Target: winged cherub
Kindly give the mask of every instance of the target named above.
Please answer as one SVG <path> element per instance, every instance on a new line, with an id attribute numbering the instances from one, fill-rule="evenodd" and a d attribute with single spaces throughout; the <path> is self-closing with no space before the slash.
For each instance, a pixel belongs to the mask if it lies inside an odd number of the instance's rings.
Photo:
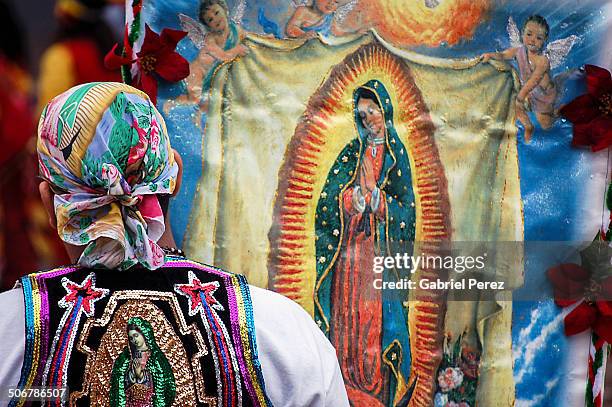
<path id="1" fill-rule="evenodd" d="M 184 14 L 178 14 L 182 29 L 187 32 L 190 39 L 199 50 L 197 57 L 190 64 L 190 76 L 185 79 L 186 93 L 173 100 L 167 102 L 163 109 L 167 111 L 178 104 L 193 103 L 200 105 L 200 110 L 206 110 L 207 106 L 208 94 L 213 76 L 218 66 L 248 53 L 248 48 L 241 43 L 246 35 L 239 25 L 246 8 L 245 0 L 241 0 L 230 18 L 228 6 L 224 0 L 202 0 L 198 14 L 199 22 Z"/>
<path id="2" fill-rule="evenodd" d="M 486 53 L 481 56 L 481 60 L 485 62 L 491 59 L 502 60 L 516 59 L 518 66 L 521 88 L 516 99 L 516 106 L 517 118 L 523 125 L 525 129 L 525 141 L 529 142 L 534 131 L 534 127 L 527 113 L 530 109 L 534 112 L 541 127 L 546 130 L 552 127 L 556 118 L 555 105 L 560 98 L 561 88 L 561 81 L 565 76 L 552 77 L 551 70 L 561 65 L 565 58 L 579 38 L 574 35 L 546 44 L 550 29 L 546 19 L 538 15 L 532 15 L 526 21 L 521 32 L 511 16 L 507 28 L 510 39 L 511 47 L 501 52 Z"/>
<path id="3" fill-rule="evenodd" d="M 340 36 L 361 30 L 348 30 L 341 28 L 347 17 L 357 4 L 359 0 L 314 0 L 310 6 L 308 1 L 301 0 L 295 1 L 291 2 L 296 9 L 288 22 L 285 29 L 287 36 L 293 38 L 313 38 L 320 34 L 327 37 L 331 35 Z"/>

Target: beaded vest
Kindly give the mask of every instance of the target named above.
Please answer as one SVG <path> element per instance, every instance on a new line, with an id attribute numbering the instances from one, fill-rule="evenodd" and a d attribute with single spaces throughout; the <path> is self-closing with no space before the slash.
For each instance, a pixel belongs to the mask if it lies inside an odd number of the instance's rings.
<path id="1" fill-rule="evenodd" d="M 271 406 L 266 394 L 257 352 L 251 300 L 246 278 L 178 257 L 170 257 L 164 268 L 153 271 L 135 267 L 127 271 L 98 270 L 73 267 L 32 274 L 21 279 L 25 299 L 26 339 L 24 360 L 19 387 L 25 389 L 35 386 L 66 387 L 66 398 L 47 401 L 45 405 L 178 406 Z M 25 401 L 13 399 L 11 406 L 22 406 Z"/>

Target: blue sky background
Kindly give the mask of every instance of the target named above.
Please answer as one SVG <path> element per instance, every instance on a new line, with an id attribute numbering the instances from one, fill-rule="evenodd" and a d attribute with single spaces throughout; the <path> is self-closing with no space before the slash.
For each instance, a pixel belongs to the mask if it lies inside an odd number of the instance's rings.
<path id="1" fill-rule="evenodd" d="M 586 224 L 581 220 L 584 206 L 600 206 L 602 202 L 594 202 L 584 193 L 593 176 L 593 154 L 587 151 L 571 148 L 571 124 L 559 120 L 552 129 L 546 132 L 538 127 L 530 144 L 524 144 L 522 130 L 519 135 L 519 161 L 525 220 L 525 240 L 548 241 L 569 241 L 583 238 L 586 228 L 597 230 L 597 224 Z M 563 70 L 597 62 L 602 51 L 602 40 L 610 23 L 603 11 L 606 1 L 550 0 L 520 1 L 500 1 L 489 16 L 478 28 L 473 40 L 465 41 L 453 47 L 442 46 L 437 48 L 417 47 L 416 51 L 438 57 L 469 57 L 495 50 L 503 50 L 510 45 L 505 25 L 511 15 L 520 27 L 530 14 L 540 14 L 547 19 L 551 28 L 550 42 L 573 34 L 581 37 L 562 66 L 552 73 L 557 74 Z M 514 368 L 517 394 L 517 407 L 548 406 L 564 406 L 563 379 L 561 372 L 567 353 L 567 342 L 562 330 L 562 315 L 550 299 L 535 302 L 515 301 L 513 322 Z M 201 137 L 192 137 L 201 133 L 192 116 L 193 108 L 180 107 L 173 110 L 167 121 L 173 144 L 183 156 L 186 167 L 190 169 L 179 197 L 171 206 L 171 218 L 176 236 L 182 236 L 187 221 L 194 189 L 201 172 Z M 157 32 L 164 27 L 178 28 L 177 11 L 196 16 L 197 2 L 189 0 L 145 0 L 144 17 Z M 266 16 L 283 27 L 291 13 L 290 0 L 248 0 L 243 25 L 249 31 L 262 32 L 257 20 L 257 14 L 261 8 Z M 555 259 L 547 259 L 535 250 L 526 250 L 526 286 L 521 294 L 546 285 L 544 270 L 554 264 Z M 189 40 L 183 40 L 178 49 L 190 60 L 197 52 Z M 565 100 L 570 100 L 585 91 L 575 82 L 569 82 Z M 162 87 L 160 93 L 161 98 L 177 94 L 181 90 L 175 85 Z M 231 9 L 235 1 L 229 1 Z"/>

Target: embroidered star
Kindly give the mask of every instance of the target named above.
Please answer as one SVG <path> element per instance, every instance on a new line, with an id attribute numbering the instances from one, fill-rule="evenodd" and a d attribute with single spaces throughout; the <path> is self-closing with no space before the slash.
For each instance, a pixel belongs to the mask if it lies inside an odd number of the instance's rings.
<path id="1" fill-rule="evenodd" d="M 335 169 L 333 170 L 334 174 L 338 174 L 339 173 L 339 169 Z"/>
<path id="2" fill-rule="evenodd" d="M 322 256 L 319 258 L 319 263 L 324 263 L 326 260 L 326 258 Z"/>
<path id="3" fill-rule="evenodd" d="M 333 233 L 334 236 L 338 236 L 339 235 L 339 231 L 338 229 L 334 229 L 332 233 Z"/>
<path id="4" fill-rule="evenodd" d="M 344 163 L 348 162 L 348 158 L 347 156 L 343 156 L 341 159 L 343 163 L 344 161 Z"/>
<path id="5" fill-rule="evenodd" d="M 400 224 L 400 228 L 403 229 L 404 229 L 406 225 L 405 222 L 402 221 Z"/>
<path id="6" fill-rule="evenodd" d="M 95 310 L 94 307 L 95 302 L 106 296 L 110 291 L 107 289 L 95 287 L 95 273 L 90 273 L 80 285 L 69 280 L 68 278 L 64 277 L 61 282 L 67 293 L 58 303 L 60 307 L 69 309 L 75 306 L 80 301 L 84 313 L 89 317 L 93 316 Z"/>
<path id="7" fill-rule="evenodd" d="M 411 207 L 415 207 L 415 203 L 413 202 L 410 203 Z"/>
<path id="8" fill-rule="evenodd" d="M 322 198 L 325 199 L 327 198 L 327 194 L 326 192 L 322 192 L 321 195 Z"/>
<path id="9" fill-rule="evenodd" d="M 188 274 L 189 284 L 175 284 L 174 289 L 177 293 L 187 297 L 189 301 L 189 315 L 193 316 L 199 312 L 204 312 L 203 301 L 205 301 L 207 305 L 214 309 L 222 311 L 225 309 L 224 308 L 213 295 L 220 286 L 219 282 L 215 281 L 203 283 L 196 277 L 194 272 L 190 270 Z"/>

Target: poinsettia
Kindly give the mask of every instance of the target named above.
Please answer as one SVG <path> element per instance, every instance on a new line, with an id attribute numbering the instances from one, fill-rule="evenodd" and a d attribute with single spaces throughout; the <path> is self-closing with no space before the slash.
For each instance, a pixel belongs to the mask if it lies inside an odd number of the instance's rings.
<path id="1" fill-rule="evenodd" d="M 117 69 L 124 65 L 137 64 L 138 72 L 133 85 L 148 94 L 152 101 L 156 104 L 158 81 L 158 76 L 169 82 L 177 82 L 189 76 L 189 62 L 175 51 L 178 43 L 187 33 L 182 31 L 164 28 L 159 35 L 151 30 L 149 26 L 145 24 L 145 37 L 140 50 L 136 55 L 137 59 L 132 59 L 133 51 L 129 41 L 127 28 L 124 39 L 124 56 L 117 54 L 118 44 L 105 56 L 105 66 L 110 69 Z"/>
<path id="2" fill-rule="evenodd" d="M 547 274 L 554 288 L 555 303 L 561 307 L 567 307 L 579 303 L 564 319 L 565 331 L 566 335 L 574 335 L 591 328 L 596 334 L 607 342 L 612 344 L 612 267 L 610 263 L 612 252 L 608 242 L 596 239 L 590 246 L 581 252 L 582 265 L 569 263 L 559 265 L 548 270 Z"/>
<path id="3" fill-rule="evenodd" d="M 605 69 L 594 65 L 585 65 L 588 93 L 575 99 L 560 110 L 561 114 L 573 123 L 574 130 L 573 135 L 573 145 L 582 146 L 590 146 L 594 152 L 612 146 L 612 80 L 611 73 Z"/>

